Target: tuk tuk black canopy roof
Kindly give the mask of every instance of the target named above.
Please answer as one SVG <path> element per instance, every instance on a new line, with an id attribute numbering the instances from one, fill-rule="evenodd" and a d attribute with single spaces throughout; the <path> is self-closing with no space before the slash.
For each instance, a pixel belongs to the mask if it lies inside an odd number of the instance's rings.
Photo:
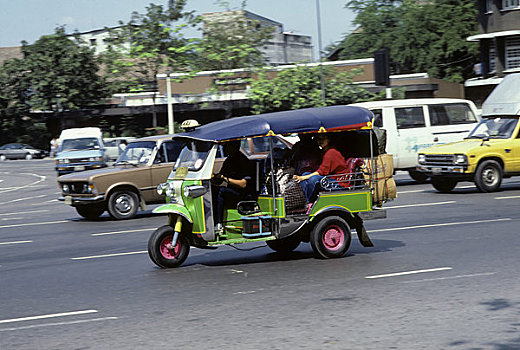
<path id="1" fill-rule="evenodd" d="M 233 118 L 214 122 L 198 127 L 195 130 L 175 135 L 174 138 L 180 137 L 219 142 L 247 137 L 266 136 L 277 134 L 285 135 L 295 133 L 327 132 L 368 129 L 372 129 L 372 123 L 373 113 L 366 109 L 361 107 L 339 105 L 335 106 L 285 111 Z"/>

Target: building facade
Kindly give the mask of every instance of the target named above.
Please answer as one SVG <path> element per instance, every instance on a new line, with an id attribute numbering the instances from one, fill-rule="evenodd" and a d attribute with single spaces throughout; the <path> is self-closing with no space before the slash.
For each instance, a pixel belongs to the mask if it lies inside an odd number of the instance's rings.
<path id="1" fill-rule="evenodd" d="M 479 42 L 481 62 L 476 68 L 477 78 L 470 79 L 465 82 L 466 92 L 469 98 L 473 100 L 478 104 L 482 103 L 493 89 L 502 79 L 507 74 L 515 72 L 520 72 L 520 0 L 478 0 L 478 16 L 479 34 L 468 37 L 468 41 Z"/>

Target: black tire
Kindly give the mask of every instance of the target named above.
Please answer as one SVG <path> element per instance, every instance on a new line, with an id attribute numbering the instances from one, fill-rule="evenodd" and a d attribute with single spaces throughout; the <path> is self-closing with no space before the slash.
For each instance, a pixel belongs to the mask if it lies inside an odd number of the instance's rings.
<path id="1" fill-rule="evenodd" d="M 431 180 L 432 186 L 438 191 L 442 193 L 450 193 L 456 186 L 457 185 L 457 181 L 452 179 L 439 177 L 432 177 Z"/>
<path id="2" fill-rule="evenodd" d="M 474 180 L 477 187 L 481 192 L 494 192 L 498 190 L 501 184 L 503 176 L 503 172 L 502 168 L 498 162 L 493 160 L 486 160 L 481 163 L 478 166 L 474 176 Z"/>
<path id="3" fill-rule="evenodd" d="M 344 256 L 350 247 L 351 241 L 351 233 L 348 225 L 345 220 L 338 216 L 331 216 L 329 217 L 325 217 L 318 222 L 312 231 L 310 242 L 315 256 L 319 258 L 338 258 Z"/>
<path id="4" fill-rule="evenodd" d="M 267 246 L 273 250 L 280 253 L 287 253 L 291 252 L 298 247 L 301 242 L 299 235 L 295 234 L 285 238 L 267 241 L 266 242 Z"/>
<path id="5" fill-rule="evenodd" d="M 139 206 L 139 201 L 138 196 L 135 192 L 128 190 L 124 190 L 122 191 L 116 191 L 109 196 L 108 203 L 108 211 L 111 216 L 116 219 L 120 220 L 133 218 L 136 214 Z"/>
<path id="6" fill-rule="evenodd" d="M 27 160 L 29 160 L 33 159 L 33 158 L 32 154 L 28 153 L 27 153 L 24 158 Z"/>
<path id="7" fill-rule="evenodd" d="M 1 154 L 0 155 L 0 161 L 5 161 L 7 159 L 5 155 Z"/>
<path id="8" fill-rule="evenodd" d="M 92 220 L 96 220 L 102 215 L 105 210 L 105 209 L 104 205 L 99 204 L 97 205 L 83 205 L 75 207 L 76 210 L 79 215 L 87 219 Z"/>
<path id="9" fill-rule="evenodd" d="M 178 238 L 176 246 L 174 250 L 170 250 L 171 243 L 173 236 L 173 227 L 167 225 L 160 227 L 154 232 L 149 239 L 148 244 L 148 251 L 150 259 L 157 265 L 162 268 L 172 268 L 180 266 L 186 259 L 189 253 L 190 245 L 187 236 L 181 233 Z"/>
<path id="10" fill-rule="evenodd" d="M 416 170 L 409 170 L 408 172 L 410 177 L 418 183 L 422 184 L 426 182 L 428 178 L 429 177 L 425 174 Z"/>

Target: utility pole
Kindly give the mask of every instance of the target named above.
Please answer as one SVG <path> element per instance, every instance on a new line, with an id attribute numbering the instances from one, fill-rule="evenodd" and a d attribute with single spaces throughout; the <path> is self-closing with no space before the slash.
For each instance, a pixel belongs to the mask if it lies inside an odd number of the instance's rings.
<path id="1" fill-rule="evenodd" d="M 172 103 L 172 95 L 171 86 L 170 71 L 167 71 L 166 80 L 167 101 L 168 123 L 168 133 L 170 134 L 174 134 L 174 119 Z"/>
<path id="2" fill-rule="evenodd" d="M 322 58 L 322 41 L 321 26 L 320 5 L 319 0 L 316 0 L 316 14 L 317 18 L 318 40 L 318 47 L 319 51 L 318 56 L 320 71 L 320 75 L 321 93 L 322 101 L 325 105 L 325 87 L 324 80 L 322 62 L 321 64 Z"/>

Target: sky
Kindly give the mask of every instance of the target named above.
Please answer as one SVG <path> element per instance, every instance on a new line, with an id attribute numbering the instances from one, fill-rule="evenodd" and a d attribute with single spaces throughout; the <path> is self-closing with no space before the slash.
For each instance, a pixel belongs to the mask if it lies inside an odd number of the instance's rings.
<path id="1" fill-rule="evenodd" d="M 118 25 L 119 19 L 127 23 L 133 11 L 144 13 L 146 8 L 150 3 L 166 5 L 168 0 L 0 0 L 0 47 L 19 46 L 22 39 L 31 44 L 43 35 L 53 33 L 56 27 L 64 25 L 67 33 L 72 33 L 76 30 L 83 32 Z M 318 47 L 318 32 L 316 4 L 316 0 L 248 0 L 246 9 L 254 13 L 278 22 L 282 23 L 285 31 L 291 31 L 296 34 L 311 35 L 316 55 Z M 322 48 L 341 40 L 344 36 L 353 30 L 352 22 L 354 14 L 344 7 L 348 0 L 318 0 L 320 9 Z M 213 0 L 189 0 L 185 10 L 194 10 L 198 14 L 224 10 Z M 240 9 L 243 0 L 227 0 L 231 9 Z M 187 37 L 201 35 L 196 32 L 186 33 Z"/>

